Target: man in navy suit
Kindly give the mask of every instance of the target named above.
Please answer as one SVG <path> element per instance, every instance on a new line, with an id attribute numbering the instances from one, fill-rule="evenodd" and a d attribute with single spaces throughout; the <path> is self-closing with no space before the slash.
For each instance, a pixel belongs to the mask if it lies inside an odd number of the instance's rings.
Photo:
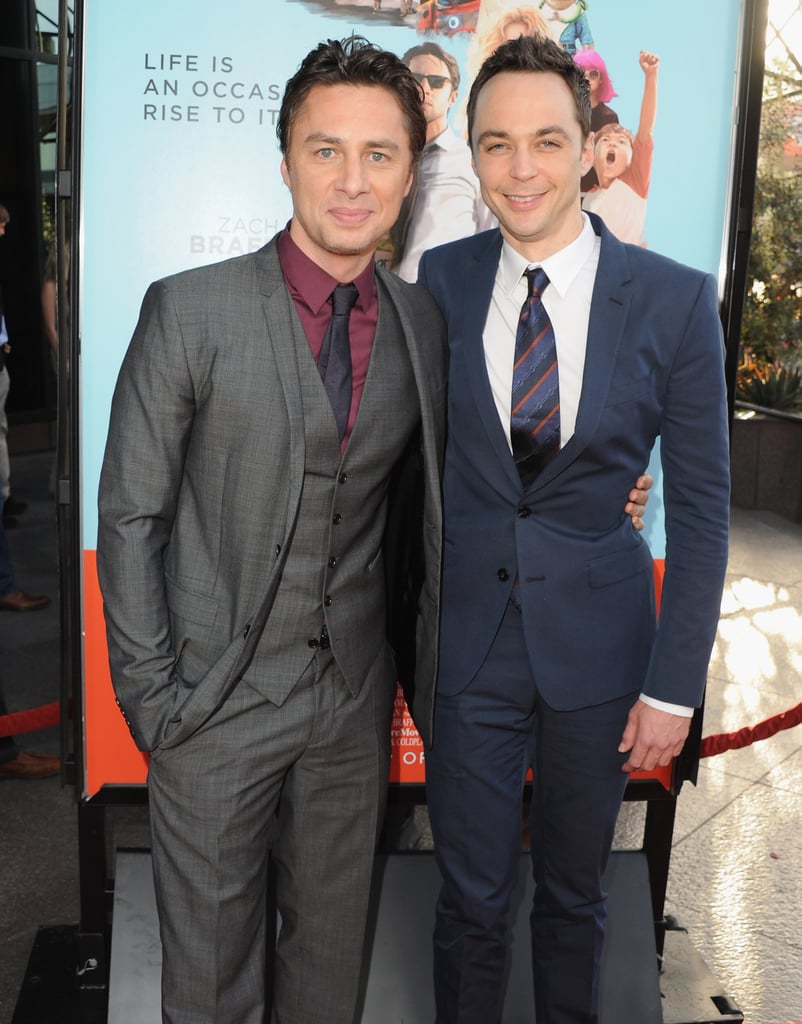
<path id="1" fill-rule="evenodd" d="M 530 764 L 534 772 L 531 831 L 535 894 L 531 925 L 537 1024 L 587 1024 L 598 1020 L 599 971 L 606 915 L 601 881 L 628 772 L 667 764 L 683 748 L 693 708 L 701 704 L 727 561 L 728 441 L 722 342 L 714 278 L 614 238 L 599 219 L 580 209 L 580 180 L 593 160 L 589 99 L 582 71 L 554 43 L 523 38 L 505 43 L 486 61 L 473 85 L 468 108 L 469 139 L 482 193 L 501 228 L 426 253 L 419 275 L 446 317 L 450 344 L 449 425 L 444 481 L 445 536 L 439 675 L 432 750 L 427 755 L 428 797 L 437 855 L 443 878 L 435 932 L 435 981 L 438 1024 L 493 1024 L 500 1012 L 508 917 L 519 862 L 522 788 Z M 534 301 L 546 309 L 533 341 L 551 336 L 558 384 L 540 418 L 558 426 L 552 443 L 536 447 L 542 423 L 521 430 L 511 392 L 517 386 L 519 319 Z M 659 625 L 656 618 L 651 554 L 619 503 L 661 437 L 667 537 L 666 570 Z M 546 271 L 538 294 L 527 287 L 536 267 Z"/>

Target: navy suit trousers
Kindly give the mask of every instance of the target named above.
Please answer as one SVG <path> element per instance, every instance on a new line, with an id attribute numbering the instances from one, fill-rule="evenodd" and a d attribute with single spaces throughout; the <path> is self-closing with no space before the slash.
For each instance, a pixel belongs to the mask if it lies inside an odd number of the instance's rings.
<path id="1" fill-rule="evenodd" d="M 427 756 L 427 790 L 436 854 L 443 879 L 435 930 L 434 966 L 437 1024 L 492 1024 L 500 1018 L 512 896 L 517 879 L 521 846 L 522 800 L 526 772 L 531 765 L 534 771 L 531 813 L 531 851 L 536 888 L 531 918 L 536 1024 L 590 1024 L 597 1021 L 600 964 L 606 917 L 605 895 L 601 883 L 627 778 L 621 769 L 626 756 L 617 751 L 628 713 L 638 694 L 572 712 L 556 712 L 543 701 L 531 669 L 518 608 L 511 601 L 483 667 L 460 694 L 437 697 L 433 749 Z"/>

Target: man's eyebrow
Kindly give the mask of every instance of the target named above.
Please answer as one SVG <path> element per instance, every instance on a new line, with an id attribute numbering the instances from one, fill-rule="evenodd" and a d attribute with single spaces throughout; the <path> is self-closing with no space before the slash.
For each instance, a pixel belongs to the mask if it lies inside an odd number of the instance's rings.
<path id="1" fill-rule="evenodd" d="M 502 130 L 488 129 L 480 134 L 476 141 L 477 145 L 489 139 L 494 139 L 505 140 L 510 137 L 510 133 Z"/>
<path id="2" fill-rule="evenodd" d="M 305 144 L 343 145 L 345 141 L 342 137 L 328 135 L 322 132 L 312 132 L 303 139 Z M 364 148 L 369 149 L 381 149 L 398 150 L 400 147 L 398 142 L 391 138 L 382 138 L 374 140 L 367 140 L 364 144 Z"/>
<path id="3" fill-rule="evenodd" d="M 550 125 L 536 130 L 530 133 L 530 137 L 535 139 L 552 135 L 558 135 L 564 138 L 570 137 L 568 133 L 561 125 Z M 501 129 L 488 129 L 480 134 L 477 140 L 477 145 L 489 139 L 500 140 L 509 140 L 511 137 L 511 133 Z"/>

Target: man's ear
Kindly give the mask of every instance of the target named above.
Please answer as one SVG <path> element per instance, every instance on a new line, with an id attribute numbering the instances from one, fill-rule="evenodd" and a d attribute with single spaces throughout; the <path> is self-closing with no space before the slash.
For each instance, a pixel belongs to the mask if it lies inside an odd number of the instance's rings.
<path id="1" fill-rule="evenodd" d="M 404 199 L 408 196 L 413 184 L 414 176 L 414 167 L 410 167 L 408 180 L 404 192 Z"/>
<path id="2" fill-rule="evenodd" d="M 595 153 L 595 133 L 591 131 L 588 136 L 583 145 L 581 160 L 581 167 L 582 175 L 586 174 L 593 166 Z"/>
<path id="3" fill-rule="evenodd" d="M 280 166 L 280 170 L 282 178 L 284 182 L 288 189 L 292 190 L 290 180 L 289 173 L 286 160 L 286 157 L 283 157 Z"/>

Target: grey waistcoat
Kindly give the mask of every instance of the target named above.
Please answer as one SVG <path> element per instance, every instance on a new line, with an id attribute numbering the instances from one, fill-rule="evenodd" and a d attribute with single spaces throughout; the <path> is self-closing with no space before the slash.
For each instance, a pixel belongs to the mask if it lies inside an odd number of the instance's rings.
<path id="1" fill-rule="evenodd" d="M 390 472 L 420 418 L 419 404 L 405 339 L 392 305 L 379 282 L 379 318 L 365 386 L 361 398 L 358 415 L 345 453 L 341 455 L 333 413 L 308 344 L 298 353 L 305 431 L 306 458 L 303 490 L 295 533 L 272 611 L 245 680 L 275 703 L 283 702 L 315 654 L 325 620 L 335 658 L 351 692 L 357 694 L 374 667 L 379 671 L 393 670 L 387 652 L 385 588 L 382 541 L 386 517 L 386 495 Z"/>

